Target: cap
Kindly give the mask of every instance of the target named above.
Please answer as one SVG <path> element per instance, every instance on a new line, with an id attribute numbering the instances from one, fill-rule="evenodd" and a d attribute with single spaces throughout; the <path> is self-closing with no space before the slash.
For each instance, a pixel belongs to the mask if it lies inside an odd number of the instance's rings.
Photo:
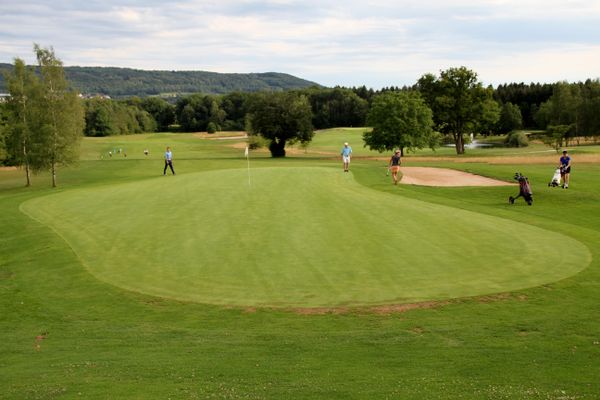
<path id="1" fill-rule="evenodd" d="M 348 142 L 345 142 L 344 145 L 347 146 L 348 144 Z"/>

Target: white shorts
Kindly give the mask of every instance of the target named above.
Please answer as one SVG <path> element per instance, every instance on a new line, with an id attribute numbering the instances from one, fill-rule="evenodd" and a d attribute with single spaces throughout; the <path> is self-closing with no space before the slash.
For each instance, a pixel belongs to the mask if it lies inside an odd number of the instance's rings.
<path id="1" fill-rule="evenodd" d="M 343 162 L 346 163 L 350 163 L 350 156 L 343 156 L 342 159 L 343 157 Z"/>

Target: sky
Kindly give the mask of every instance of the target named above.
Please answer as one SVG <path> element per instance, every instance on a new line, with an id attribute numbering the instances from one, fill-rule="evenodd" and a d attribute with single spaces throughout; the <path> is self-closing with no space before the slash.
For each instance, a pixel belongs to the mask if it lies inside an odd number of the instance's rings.
<path id="1" fill-rule="evenodd" d="M 106 0 L 66 1 L 0 0 L 0 62 L 13 63 L 16 56 L 34 65 L 33 43 L 52 48 L 66 66 L 107 66 L 154 70 L 200 70 L 226 73 L 279 72 L 291 74 L 326 86 L 365 86 L 376 89 L 391 86 L 413 85 L 425 72 L 436 74 L 449 68 L 464 66 L 476 72 L 485 86 L 514 82 L 571 82 L 600 78 L 600 0 L 397 0 L 352 0 L 340 1 L 318 0 L 177 0 Z"/>

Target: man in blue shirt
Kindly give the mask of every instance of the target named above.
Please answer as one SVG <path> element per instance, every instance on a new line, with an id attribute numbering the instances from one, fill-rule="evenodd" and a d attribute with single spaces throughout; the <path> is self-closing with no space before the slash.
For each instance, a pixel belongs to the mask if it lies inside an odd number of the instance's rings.
<path id="1" fill-rule="evenodd" d="M 172 153 L 170 149 L 170 147 L 167 147 L 164 155 L 165 163 L 163 174 L 164 175 L 166 175 L 167 169 L 167 167 L 170 167 L 171 170 L 173 175 L 175 175 L 175 173 L 172 162 Z"/>
<path id="2" fill-rule="evenodd" d="M 352 149 L 347 142 L 345 142 L 341 152 L 344 168 L 344 172 L 348 172 L 349 170 L 350 157 L 352 152 Z"/>
<path id="3" fill-rule="evenodd" d="M 563 150 L 563 155 L 560 159 L 559 168 L 560 168 L 561 176 L 563 181 L 562 188 L 567 189 L 569 185 L 570 172 L 571 168 L 571 159 L 568 155 L 567 150 Z"/>

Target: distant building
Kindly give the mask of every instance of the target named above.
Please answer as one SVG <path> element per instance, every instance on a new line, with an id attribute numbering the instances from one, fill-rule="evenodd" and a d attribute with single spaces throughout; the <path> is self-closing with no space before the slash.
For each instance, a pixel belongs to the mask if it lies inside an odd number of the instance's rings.
<path id="1" fill-rule="evenodd" d="M 111 97 L 107 95 L 103 94 L 98 94 L 79 94 L 79 97 L 83 99 L 95 99 L 93 98 L 102 99 L 111 99 Z"/>

